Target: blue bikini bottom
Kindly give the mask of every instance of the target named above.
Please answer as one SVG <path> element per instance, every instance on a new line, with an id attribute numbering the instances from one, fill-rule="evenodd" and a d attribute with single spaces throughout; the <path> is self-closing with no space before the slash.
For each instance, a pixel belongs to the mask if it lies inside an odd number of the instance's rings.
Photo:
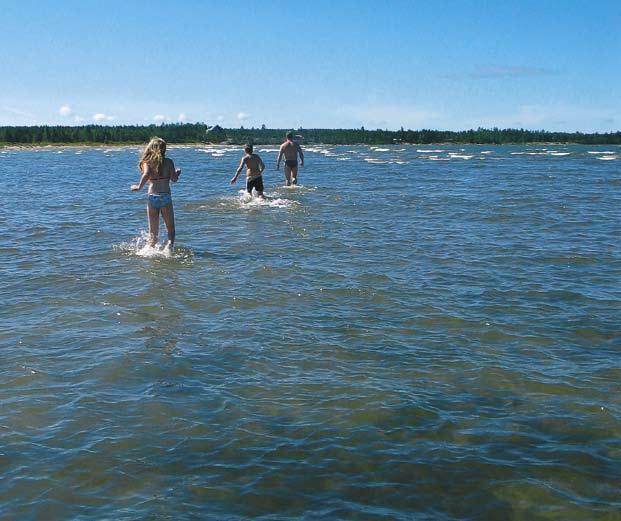
<path id="1" fill-rule="evenodd" d="M 160 209 L 166 207 L 172 203 L 171 193 L 153 193 L 148 195 L 148 202 L 149 206 L 155 209 Z"/>

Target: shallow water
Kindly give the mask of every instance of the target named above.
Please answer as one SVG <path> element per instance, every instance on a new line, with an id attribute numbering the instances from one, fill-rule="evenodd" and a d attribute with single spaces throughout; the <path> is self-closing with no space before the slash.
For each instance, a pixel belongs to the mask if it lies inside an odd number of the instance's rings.
<path id="1" fill-rule="evenodd" d="M 128 190 L 137 177 L 138 148 L 0 150 L 0 169 L 5 187 L 0 266 L 2 292 L 0 390 L 0 519 L 619 519 L 621 470 L 620 324 L 621 294 L 621 146 L 385 146 L 308 147 L 299 187 L 283 189 L 272 148 L 259 152 L 268 166 L 265 178 L 267 201 L 249 199 L 229 184 L 242 153 L 228 147 L 172 147 L 169 154 L 184 171 L 174 193 L 178 246 L 174 255 L 145 247 L 145 198 Z"/>

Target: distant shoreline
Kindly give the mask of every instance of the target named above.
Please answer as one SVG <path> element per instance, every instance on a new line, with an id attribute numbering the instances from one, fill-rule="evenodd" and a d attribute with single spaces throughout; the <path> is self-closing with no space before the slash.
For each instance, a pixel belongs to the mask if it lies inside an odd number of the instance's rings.
<path id="1" fill-rule="evenodd" d="M 372 143 L 303 143 L 302 144 L 310 147 L 315 146 L 420 146 L 479 146 L 484 147 L 529 145 L 533 146 L 560 146 L 573 145 L 596 146 L 620 146 L 621 144 L 613 143 L 590 143 L 568 142 L 522 142 L 492 143 L 461 143 L 457 142 L 407 143 L 386 143 L 382 144 Z M 140 143 L 61 143 L 39 144 L 12 144 L 0 143 L 0 150 L 36 150 L 59 149 L 90 149 L 111 148 L 126 149 L 135 148 L 142 149 L 146 143 Z M 242 146 L 241 144 L 227 143 L 215 143 L 194 142 L 190 143 L 168 143 L 169 149 L 182 148 L 209 147 L 236 148 Z M 255 146 L 275 146 L 275 143 L 255 143 Z"/>
<path id="2" fill-rule="evenodd" d="M 0 146 L 124 146 L 143 145 L 156 135 L 171 144 L 194 146 L 207 144 L 242 145 L 249 142 L 258 145 L 280 145 L 289 129 L 247 128 L 228 128 L 202 123 L 141 126 L 137 125 L 109 126 L 105 125 L 63 126 L 0 126 Z M 474 144 L 488 145 L 507 144 L 560 144 L 621 145 L 621 131 L 604 133 L 554 132 L 542 130 L 481 128 L 459 131 L 451 131 L 424 129 L 415 130 L 402 128 L 398 130 L 377 129 L 371 130 L 361 127 L 356 129 L 344 129 L 298 128 L 293 131 L 295 138 L 307 146 L 316 144 L 333 145 L 381 145 L 398 144 L 433 145 L 442 143 L 459 145 Z"/>

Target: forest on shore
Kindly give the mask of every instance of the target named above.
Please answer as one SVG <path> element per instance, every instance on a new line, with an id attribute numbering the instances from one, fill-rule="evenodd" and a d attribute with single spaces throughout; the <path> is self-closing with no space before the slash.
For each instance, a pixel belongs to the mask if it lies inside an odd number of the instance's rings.
<path id="1" fill-rule="evenodd" d="M 42 145 L 139 144 L 147 142 L 152 136 L 158 136 L 171 143 L 181 144 L 186 143 L 241 144 L 249 142 L 259 145 L 272 145 L 282 142 L 287 129 L 249 128 L 226 129 L 217 125 L 211 126 L 204 123 L 176 123 L 156 125 L 141 125 L 25 126 L 0 126 L 0 145 Z M 481 128 L 462 131 L 448 131 L 424 129 L 418 130 L 369 130 L 362 127 L 358 129 L 297 129 L 292 132 L 306 144 L 366 144 L 381 145 L 397 143 L 425 144 L 442 143 L 475 144 L 573 143 L 582 144 L 621 144 L 621 131 L 608 133 L 554 132 L 540 130 Z"/>

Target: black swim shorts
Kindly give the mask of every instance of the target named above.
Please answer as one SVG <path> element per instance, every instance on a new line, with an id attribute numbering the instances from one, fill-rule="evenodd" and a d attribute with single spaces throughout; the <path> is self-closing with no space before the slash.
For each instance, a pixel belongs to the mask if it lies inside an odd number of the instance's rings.
<path id="1" fill-rule="evenodd" d="M 285 160 L 285 165 L 291 168 L 294 168 L 298 166 L 298 164 L 297 160 Z"/>
<path id="2" fill-rule="evenodd" d="M 247 180 L 246 186 L 248 193 L 252 193 L 253 188 L 257 190 L 257 192 L 258 192 L 262 193 L 264 189 L 263 180 L 261 176 L 260 176 L 252 180 L 248 181 Z"/>

